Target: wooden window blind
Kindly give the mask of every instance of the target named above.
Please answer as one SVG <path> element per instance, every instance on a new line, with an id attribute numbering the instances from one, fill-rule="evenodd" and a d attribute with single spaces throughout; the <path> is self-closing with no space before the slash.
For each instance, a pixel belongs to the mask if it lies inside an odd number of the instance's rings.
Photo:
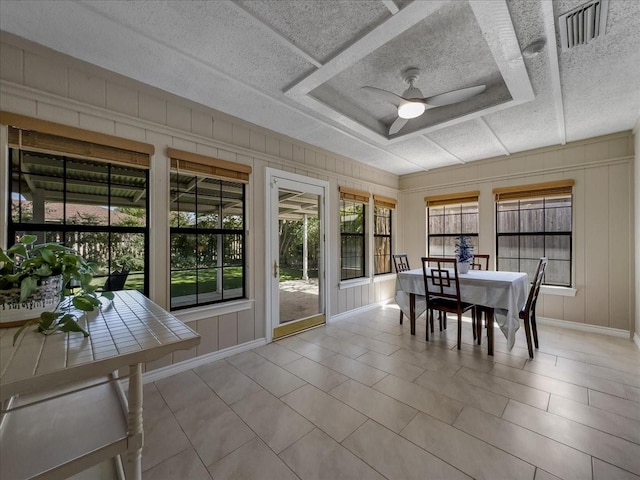
<path id="1" fill-rule="evenodd" d="M 252 167 L 247 165 L 226 161 L 219 159 L 189 152 L 168 148 L 166 153 L 171 160 L 171 168 L 178 170 L 219 179 L 236 181 L 242 183 L 249 183 L 249 176 L 252 172 Z"/>
<path id="2" fill-rule="evenodd" d="M 367 204 L 369 203 L 370 193 L 365 191 L 356 190 L 348 187 L 340 186 L 339 188 L 340 196 L 341 200 L 348 200 L 360 203 Z"/>
<path id="3" fill-rule="evenodd" d="M 155 150 L 153 145 L 86 130 L 12 113 L 0 111 L 0 123 L 9 125 L 9 146 L 47 153 L 54 153 L 96 160 L 135 165 L 148 168 L 150 164 L 150 157 Z"/>
<path id="4" fill-rule="evenodd" d="M 424 197 L 424 200 L 427 207 L 433 207 L 451 204 L 477 202 L 479 197 L 480 191 L 470 191 L 467 192 L 437 195 Z"/>
<path id="5" fill-rule="evenodd" d="M 395 209 L 397 202 L 395 199 L 374 194 L 373 197 L 374 201 L 374 205 L 377 207 L 393 209 Z"/>
<path id="6" fill-rule="evenodd" d="M 574 180 L 563 180 L 559 181 L 509 187 L 496 188 L 492 191 L 497 201 L 523 199 L 529 198 L 568 195 L 572 194 L 572 188 L 575 183 Z"/>

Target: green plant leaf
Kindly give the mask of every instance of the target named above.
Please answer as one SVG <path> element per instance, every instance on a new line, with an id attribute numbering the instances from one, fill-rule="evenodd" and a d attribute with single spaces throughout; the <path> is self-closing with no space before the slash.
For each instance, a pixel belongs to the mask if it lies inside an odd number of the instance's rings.
<path id="1" fill-rule="evenodd" d="M 24 257 L 28 257 L 28 255 L 27 250 L 25 246 L 21 244 L 14 244 L 7 250 L 7 254 L 12 255 L 16 255 L 16 254 Z"/>
<path id="2" fill-rule="evenodd" d="M 88 286 L 91 284 L 93 277 L 90 273 L 83 273 L 81 277 L 81 283 L 83 287 Z"/>
<path id="3" fill-rule="evenodd" d="M 81 296 L 78 296 L 74 297 L 72 302 L 75 307 L 83 311 L 85 311 L 89 312 L 94 310 L 95 306 L 90 300 L 86 298 Z"/>
<path id="4" fill-rule="evenodd" d="M 37 235 L 25 235 L 20 238 L 18 243 L 26 245 L 30 245 L 34 243 L 37 239 Z"/>
<path id="5" fill-rule="evenodd" d="M 50 250 L 44 248 L 40 250 L 40 253 L 43 258 L 47 263 L 52 264 L 58 263 L 57 262 L 57 258 L 54 252 Z"/>
<path id="6" fill-rule="evenodd" d="M 6 254 L 4 250 L 0 248 L 0 262 L 9 263 L 13 264 L 13 260 Z"/>
<path id="7" fill-rule="evenodd" d="M 25 330 L 27 328 L 35 323 L 36 322 L 32 320 L 26 323 L 17 330 L 13 337 L 13 346 L 15 346 L 17 340 L 20 336 Z"/>
<path id="8" fill-rule="evenodd" d="M 23 302 L 37 289 L 37 282 L 35 278 L 31 277 L 26 277 L 21 281 L 20 288 L 20 301 Z"/>
<path id="9" fill-rule="evenodd" d="M 66 265 L 76 267 L 79 263 L 78 256 L 75 255 L 71 253 L 68 253 L 62 256 L 62 262 Z"/>
<path id="10" fill-rule="evenodd" d="M 106 292 L 102 292 L 101 296 L 106 298 L 110 300 L 113 300 L 115 296 L 113 292 L 109 291 L 104 291 Z"/>
<path id="11" fill-rule="evenodd" d="M 42 248 L 45 249 L 53 251 L 70 251 L 70 249 L 57 243 L 49 242 L 51 243 L 46 243 L 41 245 Z"/>
<path id="12" fill-rule="evenodd" d="M 55 321 L 58 315 L 59 314 L 57 314 L 53 312 L 43 312 L 40 316 L 40 320 L 39 325 L 45 328 L 45 329 L 49 329 Z"/>
<path id="13" fill-rule="evenodd" d="M 52 271 L 49 265 L 45 264 L 41 264 L 38 268 L 34 270 L 33 274 L 43 277 L 47 277 L 51 276 L 53 272 Z"/>
<path id="14" fill-rule="evenodd" d="M 76 322 L 72 314 L 67 314 L 60 320 L 59 325 L 59 330 L 65 332 L 82 332 L 84 337 L 88 337 L 89 333 L 85 330 Z"/>

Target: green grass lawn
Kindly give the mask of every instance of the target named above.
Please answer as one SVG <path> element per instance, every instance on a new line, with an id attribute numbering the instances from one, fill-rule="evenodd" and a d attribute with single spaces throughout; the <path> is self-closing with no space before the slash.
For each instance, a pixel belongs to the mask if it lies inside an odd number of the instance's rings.
<path id="1" fill-rule="evenodd" d="M 206 292 L 213 292 L 217 290 L 217 269 L 211 269 L 209 270 L 200 270 L 197 275 L 195 270 L 173 272 L 171 279 L 171 297 L 175 297 L 196 294 L 196 290 L 201 293 Z M 226 290 L 234 289 L 242 287 L 242 267 L 230 267 L 223 269 L 223 288 Z"/>
<path id="2" fill-rule="evenodd" d="M 291 268 L 287 267 L 282 267 L 280 270 L 280 282 L 292 280 L 298 280 L 302 279 L 302 269 Z M 318 272 L 317 270 L 309 270 L 308 274 L 310 278 L 317 278 Z"/>
<path id="3" fill-rule="evenodd" d="M 190 270 L 188 271 L 177 271 L 172 273 L 171 282 L 171 297 L 175 297 L 196 294 L 196 270 Z M 199 293 L 216 291 L 217 283 L 217 269 L 201 270 L 198 274 L 198 289 Z M 230 267 L 223 270 L 223 282 L 225 291 L 242 287 L 242 267 Z M 136 290 L 144 292 L 144 273 L 134 273 L 129 274 L 124 288 Z M 290 268 L 285 267 L 280 270 L 280 281 L 297 280 L 302 279 L 302 269 Z M 93 279 L 93 284 L 102 287 L 106 281 L 106 277 L 97 277 Z M 310 278 L 317 278 L 317 270 L 310 270 L 309 273 Z"/>

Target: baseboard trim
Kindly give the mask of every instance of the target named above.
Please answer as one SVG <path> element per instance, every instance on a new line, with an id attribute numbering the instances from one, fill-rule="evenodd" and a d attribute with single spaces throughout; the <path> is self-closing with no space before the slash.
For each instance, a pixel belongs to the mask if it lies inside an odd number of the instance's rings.
<path id="1" fill-rule="evenodd" d="M 142 375 L 143 384 L 150 383 L 197 367 L 209 363 L 259 347 L 266 345 L 266 339 L 262 338 L 235 346 L 203 355 L 174 364 L 149 371 Z M 128 389 L 128 379 L 124 379 L 120 381 L 123 389 Z"/>
<path id="2" fill-rule="evenodd" d="M 633 340 L 639 350 L 640 348 L 640 337 L 637 332 L 635 334 L 634 332 Z"/>
<path id="3" fill-rule="evenodd" d="M 390 298 L 373 303 L 337 314 L 332 316 L 328 318 L 327 323 L 352 315 L 356 313 L 361 313 L 389 303 L 394 301 L 394 297 L 390 297 Z"/>
<path id="4" fill-rule="evenodd" d="M 630 339 L 630 332 L 626 330 L 612 328 L 573 322 L 569 321 L 536 316 L 536 321 L 543 324 L 592 333 L 602 334 L 617 337 Z"/>

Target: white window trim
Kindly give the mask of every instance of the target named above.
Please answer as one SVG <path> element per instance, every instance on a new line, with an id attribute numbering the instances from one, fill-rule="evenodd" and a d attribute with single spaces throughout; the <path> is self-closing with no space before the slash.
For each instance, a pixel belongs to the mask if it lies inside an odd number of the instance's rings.
<path id="1" fill-rule="evenodd" d="M 370 284 L 372 280 L 370 277 L 361 277 L 353 279 L 344 280 L 339 283 L 339 289 L 341 290 L 359 286 Z"/>
<path id="2" fill-rule="evenodd" d="M 546 285 L 542 284 L 540 288 L 540 294 L 557 296 L 576 297 L 577 289 L 569 287 L 559 286 Z"/>
<path id="3" fill-rule="evenodd" d="M 171 312 L 173 315 L 184 323 L 202 320 L 227 314 L 251 309 L 255 301 L 252 299 L 240 299 L 242 300 L 231 301 L 218 304 L 208 305 L 190 308 L 182 310 L 176 310 Z"/>
<path id="4" fill-rule="evenodd" d="M 384 274 L 379 274 L 374 276 L 373 279 L 373 283 L 378 283 L 387 281 L 394 280 L 398 277 L 396 273 L 386 273 Z"/>

